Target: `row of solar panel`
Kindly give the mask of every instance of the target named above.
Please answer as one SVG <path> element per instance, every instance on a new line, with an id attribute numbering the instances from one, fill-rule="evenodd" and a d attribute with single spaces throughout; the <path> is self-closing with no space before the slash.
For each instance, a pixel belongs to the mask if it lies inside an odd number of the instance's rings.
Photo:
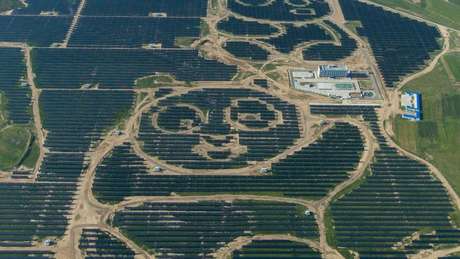
<path id="1" fill-rule="evenodd" d="M 425 65 L 435 51 L 439 51 L 442 48 L 438 42 L 441 36 L 437 29 L 422 22 L 417 21 L 386 10 L 382 8 L 371 5 L 355 0 L 340 0 L 341 9 L 344 15 L 347 20 L 357 20 L 363 25 L 357 29 L 360 36 L 366 37 L 369 42 L 372 49 L 378 65 L 387 86 L 392 87 L 396 86 L 398 82 L 401 78 L 418 70 Z"/>
<path id="2" fill-rule="evenodd" d="M 40 88 L 79 88 L 86 84 L 96 85 L 100 88 L 133 88 L 137 78 L 155 74 L 155 72 L 168 73 L 181 81 L 228 81 L 238 72 L 236 66 L 223 64 L 214 60 L 208 60 L 201 57 L 197 50 L 178 50 L 116 49 L 60 48 L 33 48 L 32 55 L 36 76 L 36 82 Z"/>
<path id="3" fill-rule="evenodd" d="M 26 67 L 24 61 L 24 54 L 20 48 L 0 48 L 0 67 L 2 68 L 0 71 L 0 103 L 6 107 L 6 114 L 2 114 L 12 123 L 21 124 L 27 124 L 31 122 L 30 104 L 31 102 L 31 91 L 25 80 Z"/>
<path id="4" fill-rule="evenodd" d="M 337 245 L 359 252 L 361 258 L 405 258 L 409 255 L 417 253 L 422 249 L 432 249 L 442 245 L 450 245 L 460 243 L 458 236 L 460 232 L 452 226 L 449 215 L 453 210 L 452 204 L 442 184 L 432 176 L 427 166 L 402 154 L 395 148 L 390 146 L 381 132 L 374 106 L 332 105 L 311 105 L 312 114 L 324 114 L 334 116 L 344 116 L 349 115 L 362 117 L 369 124 L 374 136 L 378 138 L 379 150 L 375 151 L 374 160 L 369 169 L 369 173 L 361 184 L 349 193 L 340 198 L 331 205 L 331 214 L 334 222 Z M 414 241 L 395 251 L 393 247 L 401 242 L 405 238 L 425 229 L 432 229 L 436 234 L 422 234 L 420 241 Z"/>
<path id="5" fill-rule="evenodd" d="M 291 234 L 300 237 L 313 239 L 318 237 L 314 214 L 304 215 L 306 208 L 294 204 L 274 202 L 236 200 L 231 202 L 221 201 L 201 201 L 189 203 L 183 202 L 150 202 L 137 206 L 133 206 L 117 212 L 113 218 L 112 225 L 119 228 L 137 241 L 141 245 L 153 250 L 157 253 L 156 258 L 211 258 L 211 254 L 236 238 L 242 236 L 252 236 L 258 233 Z"/>

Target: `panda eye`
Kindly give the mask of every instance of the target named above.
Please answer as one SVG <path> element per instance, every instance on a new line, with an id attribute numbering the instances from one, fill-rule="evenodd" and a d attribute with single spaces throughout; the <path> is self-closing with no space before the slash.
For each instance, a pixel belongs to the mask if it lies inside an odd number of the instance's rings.
<path id="1" fill-rule="evenodd" d="M 266 104 L 257 100 L 238 100 L 235 105 L 231 107 L 231 118 L 234 127 L 236 127 L 241 130 L 251 131 L 254 130 L 263 130 L 271 126 L 277 119 L 277 113 Z"/>
<path id="2" fill-rule="evenodd" d="M 156 120 L 156 125 L 161 129 L 168 132 L 175 133 L 190 133 L 202 123 L 203 119 L 203 114 L 201 114 L 200 110 L 194 107 L 193 106 L 182 106 L 169 106 L 163 109 L 157 113 Z"/>

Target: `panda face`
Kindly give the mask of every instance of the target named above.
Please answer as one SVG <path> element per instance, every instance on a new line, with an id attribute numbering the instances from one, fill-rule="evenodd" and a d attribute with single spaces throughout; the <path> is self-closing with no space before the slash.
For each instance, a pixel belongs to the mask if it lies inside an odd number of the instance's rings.
<path id="1" fill-rule="evenodd" d="M 169 163 L 192 169 L 227 169 L 244 167 L 259 161 L 264 161 L 282 152 L 299 137 L 299 128 L 297 124 L 297 115 L 295 106 L 264 93 L 248 89 L 205 89 L 193 90 L 183 94 L 162 99 L 144 116 L 141 128 L 139 132 L 140 139 L 144 144 L 145 152 Z M 152 134 L 145 134 L 146 130 Z M 152 127 L 147 130 L 148 125 Z"/>

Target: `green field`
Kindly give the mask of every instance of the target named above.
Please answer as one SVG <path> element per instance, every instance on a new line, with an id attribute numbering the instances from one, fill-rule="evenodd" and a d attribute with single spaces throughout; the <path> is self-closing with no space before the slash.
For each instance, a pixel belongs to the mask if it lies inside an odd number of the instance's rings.
<path id="1" fill-rule="evenodd" d="M 455 53 L 450 53 L 444 56 L 444 59 L 448 67 L 449 71 L 448 71 L 455 80 L 456 82 L 460 82 L 460 52 L 453 52 Z"/>
<path id="2" fill-rule="evenodd" d="M 207 22 L 202 20 L 200 23 L 200 28 L 201 32 L 200 33 L 200 37 L 203 37 L 201 38 L 208 36 L 210 32 L 209 26 Z"/>
<path id="3" fill-rule="evenodd" d="M 3 92 L 1 90 L 0 92 L 0 129 L 4 127 L 7 123 L 8 122 L 6 106 L 7 104 L 7 99 Z"/>
<path id="4" fill-rule="evenodd" d="M 17 8 L 22 7 L 24 6 L 21 1 L 17 0 L 0 0 L 0 12 L 2 12 Z"/>
<path id="5" fill-rule="evenodd" d="M 136 88 L 151 88 L 164 86 L 171 85 L 174 81 L 175 80 L 171 75 L 167 74 L 156 74 L 158 75 L 154 75 L 141 78 L 137 79 L 135 83 Z"/>
<path id="6" fill-rule="evenodd" d="M 34 168 L 37 160 L 38 160 L 40 153 L 40 148 L 37 142 L 35 140 L 30 146 L 30 148 L 27 153 L 22 162 L 22 165 L 28 168 Z"/>
<path id="7" fill-rule="evenodd" d="M 0 170 L 8 170 L 12 168 L 18 164 L 21 160 L 28 147 L 31 135 L 27 127 L 21 126 L 12 125 L 4 128 L 0 131 Z"/>
<path id="8" fill-rule="evenodd" d="M 460 87 L 452 80 L 450 80 L 443 62 L 439 62 L 433 71 L 423 76 L 408 83 L 403 89 L 409 89 L 418 91 L 422 93 L 423 109 L 423 120 L 420 122 L 410 122 L 396 117 L 393 124 L 396 142 L 406 149 L 433 163 L 446 177 L 459 195 L 460 193 L 460 161 L 459 157 L 460 151 Z"/>
<path id="9" fill-rule="evenodd" d="M 358 30 L 357 32 L 357 28 L 358 28 L 362 27 L 362 23 L 359 21 L 349 21 L 351 22 L 346 22 L 345 25 L 347 28 L 357 35 L 359 35 Z"/>
<path id="10" fill-rule="evenodd" d="M 422 17 L 426 19 L 458 30 L 460 29 L 460 0 L 422 0 L 418 1 L 410 0 L 370 0 L 373 2 L 387 6 L 392 8 L 410 13 L 417 16 Z"/>
<path id="11" fill-rule="evenodd" d="M 458 32 L 450 30 L 449 32 L 450 48 L 453 49 L 460 49 L 460 34 Z"/>
<path id="12" fill-rule="evenodd" d="M 177 37 L 176 36 L 174 45 L 178 47 L 185 48 L 190 48 L 194 41 L 198 39 L 194 37 Z"/>

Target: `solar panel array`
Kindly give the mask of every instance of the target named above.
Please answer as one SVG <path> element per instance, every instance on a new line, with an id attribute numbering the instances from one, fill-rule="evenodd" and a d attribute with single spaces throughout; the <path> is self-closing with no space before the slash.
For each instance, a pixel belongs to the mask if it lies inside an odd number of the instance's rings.
<path id="1" fill-rule="evenodd" d="M 358 33 L 369 41 L 378 65 L 387 86 L 392 87 L 396 86 L 401 77 L 405 76 L 417 71 L 427 63 L 433 53 L 442 49 L 438 41 L 441 36 L 436 28 L 420 22 L 383 9 L 383 8 L 370 5 L 354 0 L 340 0 L 341 8 L 344 15 L 347 20 L 356 20 L 361 22 L 362 27 L 357 29 Z"/>
<path id="2" fill-rule="evenodd" d="M 310 248 L 307 244 L 288 240 L 278 240 L 275 239 L 271 240 L 254 240 L 250 243 L 244 246 L 240 249 L 233 252 L 232 257 L 233 259 L 248 258 L 259 258 L 270 259 L 281 258 L 285 259 L 289 258 L 306 259 L 320 259 L 322 258 L 320 253 Z"/>
<path id="3" fill-rule="evenodd" d="M 129 114 L 129 110 L 133 104 L 134 98 L 134 93 L 130 91 L 94 91 L 74 90 L 70 91 L 52 90 L 46 90 L 40 96 L 39 103 L 43 114 L 42 118 L 44 127 L 48 130 L 45 146 L 51 151 L 70 152 L 85 152 L 91 146 L 98 142 L 101 137 L 101 132 L 107 131 L 115 125 L 117 119 L 124 114 Z M 79 109 L 74 108 L 78 105 Z M 70 114 L 72 116 L 65 116 Z"/>
<path id="4" fill-rule="evenodd" d="M 439 229 L 429 233 L 421 234 L 419 239 L 412 241 L 409 245 L 405 246 L 405 250 L 406 250 L 410 253 L 412 252 L 414 255 L 417 251 L 422 250 L 438 248 L 441 246 L 458 246 L 460 243 L 460 229 Z"/>
<path id="5" fill-rule="evenodd" d="M 322 17 L 330 13 L 330 9 L 328 3 L 323 0 L 312 0 L 304 2 L 302 5 L 293 5 L 288 2 L 283 0 L 264 1 L 238 0 L 227 0 L 228 9 L 236 13 L 248 17 L 276 21 L 306 21 Z"/>
<path id="6" fill-rule="evenodd" d="M 337 47 L 330 43 L 319 43 L 325 41 L 331 41 L 335 39 L 329 34 L 323 26 L 316 24 L 297 25 L 288 23 L 279 24 L 285 28 L 285 32 L 279 35 L 266 38 L 261 38 L 262 36 L 267 37 L 276 32 L 276 28 L 269 25 L 253 21 L 245 21 L 232 16 L 218 23 L 218 29 L 237 35 L 256 37 L 256 40 L 272 46 L 278 51 L 282 53 L 287 54 L 300 45 L 313 44 L 318 44 L 324 48 L 332 46 L 335 50 L 332 51 L 336 56 L 341 55 L 344 57 L 350 55 L 356 46 L 355 42 L 350 38 L 341 30 L 336 25 L 326 21 L 326 24 L 328 24 L 342 34 L 344 39 L 342 41 L 343 46 L 338 54 Z M 258 47 L 255 43 L 247 42 L 243 43 L 237 43 L 241 46 L 236 46 L 230 50 L 235 56 L 244 58 L 251 57 L 258 57 L 254 49 Z M 311 52 L 321 56 L 321 49 L 317 46 L 313 46 Z M 261 61 L 267 59 L 260 57 Z M 340 59 L 339 56 L 334 58 Z M 262 49 L 256 51 L 261 52 Z M 314 59 L 312 56 L 308 58 Z M 350 50 L 351 52 L 346 52 Z"/>
<path id="7" fill-rule="evenodd" d="M 223 20 L 218 23 L 218 29 L 238 36 L 247 36 L 255 37 L 256 40 L 272 46 L 278 51 L 282 53 L 287 54 L 300 45 L 312 45 L 303 51 L 303 57 L 307 60 L 319 60 L 336 61 L 350 56 L 357 47 L 355 40 L 348 36 L 348 34 L 335 24 L 328 20 L 323 21 L 327 26 L 338 34 L 340 42 L 339 44 L 329 43 L 334 39 L 326 29 L 321 25 L 317 23 L 298 25 L 291 23 L 282 23 L 282 21 L 296 21 L 297 18 L 290 17 L 294 20 L 287 19 L 282 12 L 286 11 L 283 6 L 288 6 L 290 11 L 290 15 L 295 15 L 290 8 L 297 8 L 295 3 L 282 1 L 271 1 L 269 4 L 264 1 L 229 1 L 230 6 L 235 5 L 245 10 L 254 9 L 256 14 L 246 15 L 252 18 L 259 18 L 265 8 L 270 8 L 270 15 L 277 14 L 283 16 L 286 20 L 280 19 L 279 25 L 284 27 L 285 31 L 281 35 L 271 36 L 279 30 L 271 25 L 253 21 L 245 20 L 231 16 Z M 231 49 L 237 57 L 247 57 L 256 56 L 253 52 L 254 47 L 243 46 L 241 43 L 239 48 Z M 309 3 L 317 6 L 321 1 L 310 2 Z M 302 5 L 306 3 L 302 1 L 297 5 Z M 302 20 L 308 20 L 305 16 Z M 276 19 L 268 19 L 273 20 L 279 21 Z M 249 43 L 244 44 L 249 46 Z M 237 11 L 231 10 L 237 13 Z"/>
<path id="8" fill-rule="evenodd" d="M 213 258 L 210 254 L 240 236 L 252 236 L 258 233 L 289 234 L 300 237 L 314 239 L 318 237 L 314 214 L 306 216 L 303 212 L 307 209 L 299 205 L 266 201 L 254 201 L 236 200 L 231 202 L 225 201 L 172 202 L 147 202 L 135 207 L 129 207 L 115 213 L 111 224 L 119 229 L 127 236 L 139 242 L 142 246 L 155 251 L 155 258 Z"/>
<path id="9" fill-rule="evenodd" d="M 323 134 L 321 138 L 284 159 L 272 165 L 271 174 L 255 176 L 221 175 L 172 175 L 157 173 L 150 173 L 143 160 L 133 152 L 130 144 L 126 143 L 117 147 L 109 154 L 97 168 L 92 189 L 96 198 L 103 203 L 117 203 L 130 196 L 166 196 L 174 193 L 183 195 L 198 194 L 206 195 L 215 194 L 232 194 L 274 195 L 314 199 L 322 197 L 335 186 L 349 177 L 348 173 L 356 169 L 363 150 L 363 141 L 358 128 L 346 123 L 338 123 Z"/>
<path id="10" fill-rule="evenodd" d="M 37 259 L 50 259 L 54 258 L 54 253 L 49 251 L 32 250 L 22 251 L 6 250 L 2 250 L 4 251 L 0 251 L 0 259 L 26 259 L 30 258 Z"/>
<path id="11" fill-rule="evenodd" d="M 34 71 L 37 75 L 36 80 L 37 85 L 42 88 L 79 88 L 85 84 L 98 84 L 100 88 L 112 89 L 133 88 L 135 79 L 145 76 L 151 75 L 157 72 L 172 74 L 177 80 L 186 81 L 226 81 L 231 79 L 237 71 L 236 66 L 224 64 L 214 60 L 210 60 L 200 57 L 197 50 L 163 49 L 103 49 L 81 48 L 34 48 L 32 52 Z"/>
<path id="12" fill-rule="evenodd" d="M 59 15 L 73 15 L 76 11 L 81 0 L 71 0 L 73 1 L 65 0 L 27 0 L 27 6 L 14 10 L 13 13 L 15 15 L 39 15 L 43 12 L 55 12 Z"/>
<path id="13" fill-rule="evenodd" d="M 286 24 L 284 25 L 286 32 L 277 37 L 272 37 L 268 39 L 261 39 L 265 42 L 274 46 L 277 51 L 284 53 L 288 53 L 292 51 L 296 47 L 300 44 L 312 43 L 313 42 L 329 40 L 333 40 L 329 33 L 321 26 L 317 24 L 309 24 L 301 26 L 297 26 L 292 24 Z"/>
<path id="14" fill-rule="evenodd" d="M 152 107 L 148 113 L 144 113 L 141 119 L 138 139 L 142 141 L 145 152 L 169 163 L 191 169 L 226 169 L 243 167 L 254 161 L 264 161 L 281 153 L 291 146 L 300 137 L 299 114 L 295 106 L 274 96 L 250 89 L 232 88 L 221 89 L 217 88 L 207 88 L 205 89 L 193 90 L 181 95 L 168 98 L 159 101 L 158 105 Z M 224 146 L 236 141 L 248 151 L 237 155 L 223 154 L 224 159 L 217 159 L 207 157 L 194 151 L 194 147 L 198 145 L 205 140 L 209 143 L 213 139 L 225 137 L 224 142 L 213 146 Z M 249 98 L 256 99 L 256 104 L 243 114 L 261 115 L 261 119 L 252 119 L 248 122 L 243 122 L 239 119 L 237 110 L 240 105 L 231 102 Z M 235 113 L 231 120 L 245 124 L 246 128 L 242 129 L 235 128 L 225 117 L 225 111 L 228 107 Z M 179 105 L 191 105 L 206 113 L 207 120 L 200 119 L 197 113 L 189 108 L 173 109 Z M 185 130 L 180 125 L 183 120 L 190 120 L 195 123 L 189 127 L 197 128 L 191 133 L 180 133 Z M 276 120 L 274 112 L 268 109 L 269 105 L 274 107 L 274 110 L 281 113 L 282 122 L 272 127 L 267 127 Z M 253 126 L 247 123 L 261 123 L 265 125 L 265 130 L 255 130 Z M 157 125 L 152 124 L 152 116 L 158 114 Z M 171 128 L 177 130 L 171 132 Z"/>
<path id="15" fill-rule="evenodd" d="M 273 34 L 278 32 L 277 28 L 269 24 L 265 24 L 254 21 L 248 21 L 237 18 L 233 16 L 229 16 L 228 18 L 220 21 L 217 25 L 218 30 L 230 33 L 234 35 L 243 36 L 257 36 L 255 35 L 263 36 Z"/>
<path id="16" fill-rule="evenodd" d="M 380 131 L 377 123 L 378 119 L 373 106 L 311 105 L 312 114 L 323 114 L 336 116 L 353 115 L 362 116 L 370 125 L 371 129 L 379 144 L 379 149 L 375 153 L 374 161 L 370 166 L 371 173 L 361 185 L 332 204 L 331 213 L 334 221 L 337 246 L 353 250 L 359 252 L 361 258 L 405 258 L 410 254 L 416 253 L 421 248 L 420 244 L 428 245 L 425 239 L 430 239 L 430 235 L 422 235 L 422 241 L 414 242 L 412 246 L 395 250 L 394 247 L 405 238 L 426 228 L 436 230 L 438 237 L 434 245 L 450 245 L 459 242 L 458 235 L 458 230 L 453 229 L 449 216 L 453 208 L 446 191 L 440 181 L 432 176 L 427 166 L 398 152 L 396 148 L 390 146 Z M 443 234 L 447 238 L 440 238 Z"/>
<path id="17" fill-rule="evenodd" d="M 256 85 L 263 88 L 268 88 L 269 86 L 268 81 L 265 79 L 255 79 L 254 78 L 253 83 Z"/>
<path id="18" fill-rule="evenodd" d="M 0 183 L 0 210 L 2 216 L 0 220 L 0 247 L 27 247 L 32 246 L 34 241 L 46 238 L 62 236 L 66 230 L 71 213 L 74 193 L 77 189 L 77 181 L 80 176 L 83 169 L 83 155 L 72 153 L 63 154 L 55 153 L 48 153 L 40 168 L 40 174 L 36 182 L 31 184 Z"/>
<path id="19" fill-rule="evenodd" d="M 224 49 L 236 57 L 241 58 L 248 59 L 254 61 L 262 61 L 267 60 L 269 53 L 268 51 L 256 44 L 252 42 L 248 41 L 228 41 L 224 43 Z"/>
<path id="20" fill-rule="evenodd" d="M 79 244 L 79 248 L 81 252 L 85 259 L 111 258 L 114 259 L 135 259 L 135 253 L 125 244 L 117 238 L 108 232 L 97 228 L 84 228 L 80 237 Z"/>
<path id="21" fill-rule="evenodd" d="M 23 124 L 28 124 L 31 120 L 30 108 L 31 96 L 30 87 L 21 85 L 21 79 L 24 79 L 26 68 L 24 62 L 24 55 L 21 48 L 0 48 L 0 95 L 4 95 L 6 98 L 6 110 L 7 114 L 5 114 L 12 123 Z"/>
<path id="22" fill-rule="evenodd" d="M 77 26 L 70 39 L 69 46 L 74 47 L 99 47 L 103 48 L 118 47 L 141 47 L 148 44 L 161 44 L 161 48 L 171 48 L 175 47 L 175 41 L 177 37 L 187 37 L 198 38 L 200 35 L 200 19 L 192 18 L 173 18 L 137 17 L 92 17 L 84 16 L 80 18 Z"/>
<path id="23" fill-rule="evenodd" d="M 46 134 L 46 154 L 35 183 L 0 183 L 0 246 L 12 249 L 0 251 L 0 258 L 54 258 L 52 251 L 17 251 L 18 247 L 38 246 L 45 239 L 61 239 L 68 227 L 81 177 L 87 165 L 87 155 L 110 129 L 127 115 L 135 100 L 134 85 L 137 78 L 165 72 L 182 81 L 228 81 L 237 73 L 237 67 L 204 58 L 195 49 L 139 49 L 145 44 L 160 43 L 163 48 L 178 48 L 174 43 L 182 37 L 200 37 L 200 19 L 206 16 L 207 0 L 92 0 L 86 2 L 74 32 L 70 34 L 69 48 L 33 48 L 32 56 L 35 81 L 42 90 L 39 100 L 42 121 Z M 274 96 L 254 90 L 235 88 L 191 90 L 189 92 L 165 98 L 142 116 L 139 140 L 147 153 L 171 164 L 193 169 L 229 169 L 247 166 L 256 161 L 265 161 L 286 150 L 300 138 L 299 113 L 295 106 Z M 458 243 L 459 231 L 451 227 L 448 216 L 453 209 L 442 185 L 430 175 L 427 167 L 399 153 L 388 145 L 377 124 L 377 116 L 373 107 L 345 108 L 311 106 L 312 113 L 338 115 L 363 115 L 378 141 L 380 148 L 371 167 L 372 173 L 363 184 L 333 204 L 332 211 L 339 246 L 357 250 L 363 258 L 403 257 L 422 249 Z M 132 196 L 235 194 L 269 195 L 313 199 L 324 197 L 330 190 L 350 177 L 350 173 L 356 170 L 365 147 L 359 128 L 349 123 L 337 122 L 315 141 L 272 164 L 269 172 L 252 176 L 230 175 L 175 175 L 152 171 L 134 151 L 129 142 L 115 148 L 97 168 L 92 190 L 98 200 L 105 203 L 115 203 Z M 288 203 L 237 200 L 231 201 L 170 202 L 149 202 L 117 212 L 110 223 L 140 245 L 152 250 L 157 258 L 211 258 L 211 253 L 240 236 L 252 236 L 260 233 L 287 234 L 310 239 L 319 238 L 314 214 L 304 214 L 306 207 Z M 29 0 L 27 7 L 13 11 L 13 16 L 0 16 L 0 41 L 24 42 L 44 47 L 63 42 L 80 1 L 54 0 Z M 228 0 L 229 9 L 240 15 L 275 21 L 305 21 L 325 16 L 331 11 L 324 0 L 299 1 Z M 404 39 L 421 50 L 413 55 L 418 61 L 413 67 L 398 59 L 394 64 L 414 68 L 436 47 L 432 39 L 437 33 L 416 22 L 408 21 L 383 12 L 384 16 L 364 17 L 362 33 L 369 37 L 378 61 L 384 55 L 392 54 L 390 48 L 404 46 L 385 33 L 383 40 L 373 29 L 380 25 L 376 17 L 402 31 L 413 26 L 421 41 L 413 44 L 414 32 Z M 15 48 L 0 48 L 0 89 L 8 98 L 9 119 L 16 123 L 30 123 L 30 89 L 18 85 L 25 72 L 22 50 Z M 134 258 L 134 252 L 114 236 L 100 229 L 85 228 L 78 245 L 88 258 Z M 252 242 L 234 253 L 234 257 L 267 258 L 272 255 L 300 258 L 321 258 L 320 254 L 303 244 L 282 240 Z M 333 39 L 319 25 L 284 25 L 288 33 L 264 41 L 285 54 L 301 43 Z M 340 45 L 319 43 L 303 51 L 304 58 L 310 60 L 339 60 L 351 55 L 356 48 L 356 42 L 331 21 L 324 23 L 340 35 Z M 220 29 L 240 35 L 270 34 L 278 30 L 273 27 L 232 17 L 218 24 Z M 206 158 L 192 149 L 204 141 L 219 148 L 232 142 L 235 134 L 249 152 L 236 156 L 231 151 L 219 149 L 207 152 Z M 226 48 L 235 55 L 267 59 L 267 53 L 241 42 L 227 42 Z M 434 233 L 426 233 L 399 251 L 390 249 L 395 243 L 420 228 L 434 228 Z M 174 93 L 172 88 L 162 88 L 154 94 L 158 98 Z M 383 68 L 386 80 L 392 80 L 394 70 L 390 65 Z M 361 6 L 353 2 L 348 12 L 362 12 Z M 46 11 L 55 11 L 59 16 L 37 16 Z M 224 119 L 223 109 L 228 109 L 231 124 Z M 282 114 L 282 123 L 272 126 L 278 115 Z M 267 81 L 254 80 L 255 84 L 266 87 Z M 244 129 L 235 130 L 235 125 L 242 125 Z M 204 111 L 205 119 L 195 109 Z M 154 124 L 152 114 L 159 114 Z M 89 84 L 94 90 L 85 90 Z"/>
<path id="24" fill-rule="evenodd" d="M 67 16 L 9 16 L 0 15 L 0 41 L 9 42 L 25 42 L 33 46 L 49 46 L 53 43 L 62 43 L 69 28 L 73 17 Z"/>
<path id="25" fill-rule="evenodd" d="M 152 13 L 165 13 L 167 17 L 202 17 L 206 16 L 207 10 L 207 0 L 157 0 L 155 1 L 147 0 L 92 0 L 87 2 L 84 10 L 83 15 L 94 16 L 148 16 Z"/>
<path id="26" fill-rule="evenodd" d="M 325 20 L 324 22 L 327 26 L 331 28 L 339 35 L 340 39 L 340 43 L 339 45 L 331 43 L 319 43 L 312 46 L 308 48 L 303 51 L 303 57 L 305 60 L 320 61 L 335 61 L 343 59 L 349 56 L 357 49 L 357 45 L 356 41 L 352 38 L 344 31 L 338 26 L 331 21 Z"/>
<path id="27" fill-rule="evenodd" d="M 79 179 L 85 167 L 84 151 L 88 149 L 91 143 L 88 139 L 94 141 L 109 125 L 108 121 L 115 125 L 117 111 L 123 111 L 130 102 L 124 101 L 132 98 L 132 93 L 125 93 L 123 98 L 116 98 L 110 93 L 106 93 L 106 98 L 99 93 L 94 91 L 83 93 L 64 91 L 45 91 L 41 93 L 40 101 L 43 113 L 43 124 L 49 135 L 44 145 L 49 148 L 40 167 L 38 177 L 34 183 L 0 183 L 0 200 L 1 216 L 0 223 L 0 247 L 28 247 L 45 238 L 61 237 L 66 231 L 73 207 L 74 195 L 77 190 Z M 69 150 L 68 146 L 74 146 L 80 147 Z M 124 99 L 121 103 L 117 103 L 120 99 Z"/>

